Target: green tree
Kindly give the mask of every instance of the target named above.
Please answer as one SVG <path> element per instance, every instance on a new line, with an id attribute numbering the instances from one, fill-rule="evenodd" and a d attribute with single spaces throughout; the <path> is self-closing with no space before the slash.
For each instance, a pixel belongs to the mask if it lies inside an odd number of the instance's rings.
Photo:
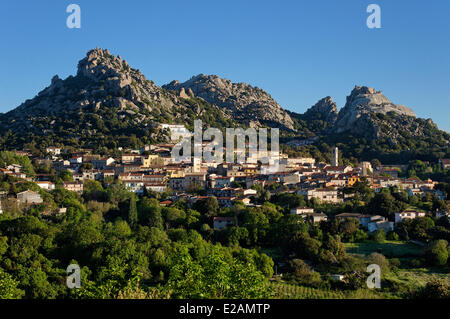
<path id="1" fill-rule="evenodd" d="M 316 272 L 312 271 L 311 267 L 302 260 L 300 259 L 294 259 L 289 262 L 290 270 L 294 276 L 301 284 L 310 285 L 316 284 L 320 282 L 321 281 L 320 274 Z"/>
<path id="2" fill-rule="evenodd" d="M 19 284 L 19 282 L 18 282 L 12 278 L 12 276 L 5 272 L 4 271 L 4 270 L 0 268 L 0 299 L 21 299 L 21 298 L 24 294 L 24 292 L 18 288 Z"/>
<path id="3" fill-rule="evenodd" d="M 446 264 L 449 257 L 448 244 L 449 243 L 445 240 L 436 240 L 429 244 L 429 245 L 426 250 L 426 255 L 428 262 L 432 265 L 438 266 L 442 266 Z"/>
<path id="4" fill-rule="evenodd" d="M 204 216 L 206 220 L 205 221 L 215 216 L 217 216 L 217 212 L 219 208 L 218 202 L 216 197 L 207 197 L 207 198 L 196 201 L 194 205 L 194 209 L 198 211 Z"/>
<path id="5" fill-rule="evenodd" d="M 374 264 L 378 265 L 381 269 L 382 272 L 384 273 L 389 271 L 389 262 L 384 255 L 374 252 L 368 256 L 368 260 L 367 258 L 369 264 Z"/>
<path id="6" fill-rule="evenodd" d="M 234 227 L 229 227 L 225 229 L 228 244 L 233 245 L 237 245 L 248 244 L 248 239 L 249 233 L 247 229 L 243 227 L 239 227 L 233 226 Z"/>
<path id="7" fill-rule="evenodd" d="M 404 210 L 406 204 L 398 201 L 389 193 L 384 192 L 380 192 L 373 197 L 367 206 L 367 212 L 374 215 L 377 214 L 384 216 L 388 218 L 393 219 L 395 213 Z"/>
<path id="8" fill-rule="evenodd" d="M 358 219 L 354 218 L 348 218 L 346 219 L 340 223 L 339 228 L 340 232 L 345 240 L 349 241 L 353 241 L 354 237 L 354 236 L 359 229 L 359 225 L 360 223 Z"/>
<path id="9" fill-rule="evenodd" d="M 381 230 L 376 231 L 373 236 L 373 240 L 379 243 L 383 243 L 386 239 L 386 234 L 384 230 L 383 229 L 379 229 Z"/>
<path id="10" fill-rule="evenodd" d="M 58 173 L 57 176 L 62 182 L 72 182 L 73 180 L 73 176 L 71 172 L 67 170 L 63 170 Z"/>
<path id="11" fill-rule="evenodd" d="M 450 297 L 450 286 L 445 282 L 436 278 L 433 278 L 432 280 L 428 282 L 425 286 L 419 289 L 413 296 L 414 297 L 424 299 L 449 299 Z"/>
<path id="12" fill-rule="evenodd" d="M 131 195 L 128 213 L 128 222 L 131 228 L 136 228 L 138 223 L 138 213 L 136 203 L 136 198 L 134 194 L 132 197 Z"/>
<path id="13" fill-rule="evenodd" d="M 0 152 L 0 166 L 4 166 L 8 165 L 15 164 L 22 166 L 21 170 L 28 176 L 34 176 L 35 172 L 32 164 L 30 160 L 27 156 L 21 156 L 9 151 L 4 151 Z"/>
<path id="14" fill-rule="evenodd" d="M 231 258 L 227 258 L 223 251 L 218 247 L 214 246 L 211 252 L 200 259 L 193 259 L 184 247 L 178 252 L 173 265 L 171 267 L 167 288 L 172 292 L 174 297 L 179 298 L 237 298 L 241 299 L 256 298 L 264 298 L 269 296 L 270 292 L 267 284 L 267 280 L 261 272 L 257 270 L 254 263 L 243 263 L 237 259 Z"/>

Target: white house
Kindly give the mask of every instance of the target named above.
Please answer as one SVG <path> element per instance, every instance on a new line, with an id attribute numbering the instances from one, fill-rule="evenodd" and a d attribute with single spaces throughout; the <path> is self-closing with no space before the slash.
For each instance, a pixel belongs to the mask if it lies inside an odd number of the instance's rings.
<path id="1" fill-rule="evenodd" d="M 46 148 L 46 152 L 51 154 L 54 155 L 60 155 L 61 153 L 61 149 L 57 147 L 53 146 L 50 146 Z"/>
<path id="2" fill-rule="evenodd" d="M 116 161 L 112 158 L 111 157 L 107 158 L 95 159 L 91 161 L 92 164 L 94 169 L 104 169 L 114 163 Z"/>
<path id="3" fill-rule="evenodd" d="M 75 156 L 69 159 L 70 164 L 74 165 L 78 164 L 82 164 L 83 162 L 83 157 L 81 156 Z"/>
<path id="4" fill-rule="evenodd" d="M 243 195 L 246 196 L 250 196 L 257 195 L 257 191 L 253 189 L 246 189 L 243 191 Z"/>
<path id="5" fill-rule="evenodd" d="M 33 191 L 29 190 L 22 192 L 17 194 L 17 198 L 21 204 L 39 204 L 43 202 L 43 200 L 39 194 Z"/>
<path id="6" fill-rule="evenodd" d="M 305 164 L 311 166 L 315 164 L 315 159 L 313 158 L 285 158 L 280 161 L 281 164 L 290 164 L 305 165 Z"/>
<path id="7" fill-rule="evenodd" d="M 313 213 L 308 215 L 312 223 L 317 223 L 323 221 L 327 221 L 327 215 L 326 215 L 323 213 Z"/>
<path id="8" fill-rule="evenodd" d="M 293 208 L 290 210 L 290 214 L 305 216 L 309 214 L 315 213 L 313 208 L 305 207 L 295 207 L 297 208 Z"/>
<path id="9" fill-rule="evenodd" d="M 152 191 L 156 192 L 161 193 L 165 192 L 167 188 L 166 184 L 162 183 L 145 183 L 145 185 L 146 189 Z"/>
<path id="10" fill-rule="evenodd" d="M 130 191 L 134 192 L 135 193 L 139 193 L 139 194 L 143 192 L 144 184 L 144 182 L 143 181 L 127 180 L 123 180 L 124 183 L 126 188 Z"/>
<path id="11" fill-rule="evenodd" d="M 318 188 L 316 189 L 312 189 L 307 191 L 306 195 L 308 200 L 310 200 L 313 198 L 317 198 L 325 202 L 338 203 L 343 202 L 342 198 L 338 198 L 338 191 L 334 189 L 322 188 Z"/>
<path id="12" fill-rule="evenodd" d="M 325 173 L 329 175 L 333 175 L 346 173 L 354 169 L 350 166 L 326 166 L 324 169 Z"/>
<path id="13" fill-rule="evenodd" d="M 41 188 L 47 190 L 54 190 L 55 188 L 55 184 L 51 182 L 45 181 L 37 181 L 36 184 Z"/>
<path id="14" fill-rule="evenodd" d="M 22 169 L 22 166 L 17 164 L 11 164 L 6 167 L 6 169 L 12 171 L 14 173 L 20 173 Z"/>
<path id="15" fill-rule="evenodd" d="M 406 210 L 400 213 L 395 213 L 395 223 L 398 223 L 405 219 L 413 219 L 419 217 L 425 217 L 426 213 L 424 212 L 420 212 L 412 210 Z"/>
<path id="16" fill-rule="evenodd" d="M 219 176 L 215 178 L 214 188 L 220 188 L 227 187 L 231 186 L 231 183 L 236 179 L 232 176 L 227 176 L 225 177 Z"/>

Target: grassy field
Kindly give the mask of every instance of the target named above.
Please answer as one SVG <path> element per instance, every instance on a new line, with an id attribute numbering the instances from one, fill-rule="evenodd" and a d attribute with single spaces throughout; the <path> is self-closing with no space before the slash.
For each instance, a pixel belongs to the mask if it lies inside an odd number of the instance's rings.
<path id="1" fill-rule="evenodd" d="M 356 299 L 405 298 L 405 292 L 412 291 L 424 286 L 433 278 L 437 278 L 445 281 L 450 285 L 450 274 L 431 268 L 393 268 L 388 272 L 382 274 L 383 280 L 387 280 L 385 289 L 369 289 L 347 290 L 320 289 L 302 286 L 282 280 L 276 281 L 272 281 L 270 285 L 274 292 L 274 298 L 279 299 Z M 378 252 L 389 258 L 399 258 L 402 262 L 421 257 L 423 253 L 423 247 L 414 243 L 401 241 L 387 241 L 380 243 L 369 241 L 359 243 L 345 243 L 346 253 L 358 258 L 363 258 L 374 252 Z M 274 257 L 280 256 L 281 252 L 277 249 L 263 251 L 267 254 Z"/>
<path id="2" fill-rule="evenodd" d="M 314 288 L 294 285 L 283 282 L 273 282 L 270 284 L 275 293 L 274 298 L 277 299 L 371 299 L 390 298 L 394 298 L 390 294 L 382 293 L 381 292 L 367 289 L 361 289 L 353 291 L 343 291 L 318 289 Z"/>
<path id="3" fill-rule="evenodd" d="M 275 293 L 275 298 L 278 299 L 340 299 L 344 298 L 344 294 L 340 291 L 336 291 L 322 290 L 309 287 L 300 286 L 292 285 L 287 283 L 281 282 L 274 282 L 270 284 Z"/>
<path id="4" fill-rule="evenodd" d="M 402 261 L 406 261 L 415 258 L 419 258 L 422 256 L 424 248 L 421 246 L 410 242 L 396 241 L 387 241 L 383 243 L 370 242 L 354 243 L 345 243 L 346 251 L 348 254 L 357 257 L 363 257 L 368 255 L 373 252 L 378 252 L 389 258 L 398 258 Z M 450 274 L 444 273 L 442 269 L 438 270 L 431 268 L 405 268 L 395 269 L 383 274 L 382 278 L 414 290 L 424 286 L 434 278 L 437 278 L 445 281 L 450 285 Z"/>
<path id="5" fill-rule="evenodd" d="M 358 255 L 368 255 L 373 252 L 378 252 L 384 255 L 385 257 L 390 258 L 415 257 L 420 256 L 423 250 L 423 247 L 409 242 L 397 241 L 386 241 L 382 243 L 367 241 L 368 242 L 354 243 L 345 243 L 346 252 L 349 254 Z"/>
<path id="6" fill-rule="evenodd" d="M 384 276 L 385 278 L 404 284 L 413 288 L 417 288 L 423 286 L 433 278 L 437 278 L 444 281 L 450 285 L 450 274 L 446 273 L 437 272 L 432 269 L 426 268 L 418 268 L 414 269 L 400 269 L 392 271 Z"/>

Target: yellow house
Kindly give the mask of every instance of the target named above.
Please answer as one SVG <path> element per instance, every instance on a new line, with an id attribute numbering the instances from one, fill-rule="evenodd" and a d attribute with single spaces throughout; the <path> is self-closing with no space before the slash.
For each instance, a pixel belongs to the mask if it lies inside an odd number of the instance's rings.
<path id="1" fill-rule="evenodd" d="M 141 157 L 142 166 L 147 168 L 153 166 L 157 166 L 161 164 L 161 161 L 159 155 L 148 155 L 147 157 L 143 156 L 144 157 Z"/>
<path id="2" fill-rule="evenodd" d="M 179 167 L 173 167 L 175 168 L 170 167 L 172 168 L 166 168 L 166 172 L 168 177 L 171 178 L 181 178 L 185 176 L 185 173 L 183 169 Z"/>
<path id="3" fill-rule="evenodd" d="M 243 170 L 246 176 L 250 176 L 255 175 L 258 173 L 258 169 L 257 165 L 249 164 L 244 164 L 243 166 Z"/>
<path id="4" fill-rule="evenodd" d="M 360 177 L 358 176 L 350 176 L 348 179 L 348 186 L 352 187 L 356 182 L 360 182 Z"/>
<path id="5" fill-rule="evenodd" d="M 137 160 L 138 160 L 140 156 L 135 154 L 122 154 L 121 159 L 122 163 L 132 163 Z"/>

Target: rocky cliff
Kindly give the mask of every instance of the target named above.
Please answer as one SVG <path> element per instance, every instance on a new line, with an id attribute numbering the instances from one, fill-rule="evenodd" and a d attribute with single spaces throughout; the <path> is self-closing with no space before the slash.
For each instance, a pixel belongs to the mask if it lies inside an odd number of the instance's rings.
<path id="1" fill-rule="evenodd" d="M 175 91 L 181 94 L 192 94 L 220 107 L 231 111 L 235 119 L 249 126 L 260 126 L 265 125 L 278 127 L 291 130 L 293 129 L 293 121 L 289 114 L 266 92 L 258 87 L 254 87 L 244 83 L 234 83 L 226 79 L 221 78 L 215 75 L 208 75 L 200 74 L 182 83 L 174 81 L 162 87 L 166 89 Z"/>
<path id="2" fill-rule="evenodd" d="M 330 96 L 328 96 L 318 101 L 315 105 L 314 105 L 307 110 L 304 114 L 305 118 L 312 119 L 317 119 L 319 118 L 330 124 L 334 125 L 337 119 L 338 115 L 338 111 L 337 106 Z"/>
<path id="3" fill-rule="evenodd" d="M 381 91 L 377 91 L 372 88 L 364 86 L 355 86 L 351 93 L 347 98 L 345 106 L 340 111 L 338 115 L 337 120 L 333 129 L 334 133 L 339 133 L 349 131 L 356 133 L 364 133 L 364 130 L 369 128 L 373 113 L 374 114 L 390 114 L 411 117 L 415 117 L 415 113 L 409 108 L 405 106 L 392 103 L 389 99 L 384 96 Z"/>
<path id="4" fill-rule="evenodd" d="M 133 68 L 119 56 L 114 56 L 107 50 L 96 48 L 88 52 L 85 58 L 79 61 L 77 74 L 62 80 L 56 74 L 52 79 L 50 85 L 40 92 L 32 99 L 26 101 L 3 117 L 2 125 L 12 129 L 19 129 L 22 125 L 30 130 L 37 118 L 56 116 L 66 116 L 73 113 L 99 113 L 112 109 L 117 110 L 117 116 L 121 118 L 130 118 L 134 125 L 143 125 L 158 122 L 177 122 L 182 123 L 189 122 L 195 117 L 209 117 L 211 113 L 216 114 L 216 118 L 233 120 L 231 115 L 219 107 L 194 99 L 187 101 L 188 95 L 168 91 L 156 85 L 145 77 L 139 70 Z"/>

